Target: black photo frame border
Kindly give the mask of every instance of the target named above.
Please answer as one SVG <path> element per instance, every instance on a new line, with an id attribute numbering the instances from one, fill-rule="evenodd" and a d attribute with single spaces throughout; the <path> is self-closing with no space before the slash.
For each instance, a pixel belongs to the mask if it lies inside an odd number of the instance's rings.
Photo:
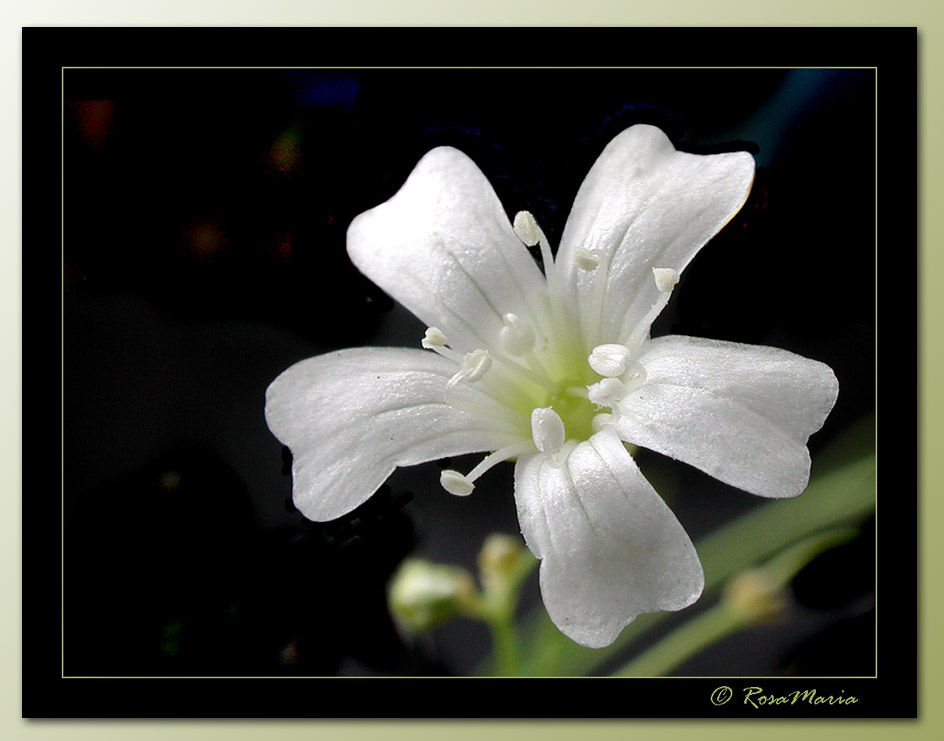
<path id="1" fill-rule="evenodd" d="M 37 718 L 627 718 L 706 718 L 759 717 L 750 707 L 734 702 L 718 707 L 709 700 L 718 686 L 749 687 L 749 678 L 623 679 L 618 692 L 633 701 L 616 704 L 589 679 L 397 678 L 95 678 L 63 678 L 61 662 L 61 523 L 59 519 L 62 438 L 50 433 L 51 420 L 61 420 L 61 396 L 49 393 L 46 366 L 61 363 L 61 223 L 60 214 L 43 206 L 60 198 L 61 83 L 63 67 L 125 66 L 716 66 L 873 67 L 877 70 L 878 190 L 878 345 L 879 553 L 878 670 L 875 679 L 815 679 L 818 693 L 855 695 L 859 702 L 848 706 L 766 707 L 765 718 L 905 718 L 917 716 L 917 551 L 917 298 L 907 277 L 917 274 L 917 31 L 912 28 L 266 28 L 26 28 L 23 32 L 23 613 L 23 716 Z M 765 691 L 780 695 L 799 688 L 796 679 L 764 678 Z M 527 697 L 541 697 L 541 705 L 528 705 Z M 895 357 L 886 352 L 893 339 Z"/>

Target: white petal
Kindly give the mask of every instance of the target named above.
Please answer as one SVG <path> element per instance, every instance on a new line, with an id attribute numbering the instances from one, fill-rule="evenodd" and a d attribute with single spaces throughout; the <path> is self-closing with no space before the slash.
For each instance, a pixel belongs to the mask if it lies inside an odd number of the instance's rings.
<path id="1" fill-rule="evenodd" d="M 506 214 L 487 179 L 466 155 L 450 147 L 440 147 L 424 155 L 403 186 L 389 201 L 355 218 L 348 231 L 347 244 L 350 258 L 363 273 L 427 324 L 441 328 L 455 349 L 467 351 L 495 343 L 504 324 L 503 315 L 512 313 L 545 330 L 540 316 L 546 312 L 546 282 L 531 255 L 515 233 Z"/>
<path id="2" fill-rule="evenodd" d="M 799 495 L 808 485 L 810 461 L 806 443 L 810 435 L 822 426 L 838 395 L 838 381 L 829 366 L 779 349 L 671 335 L 649 342 L 638 360 L 646 371 L 646 383 L 622 400 L 616 426 L 622 439 L 686 462 L 727 483 L 757 495 L 769 497 L 789 497 Z"/>
<path id="3" fill-rule="evenodd" d="M 388 348 L 356 348 L 311 358 L 291 366 L 270 385 L 266 394 L 266 421 L 271 431 L 293 453 L 293 495 L 296 506 L 307 518 L 322 522 L 344 515 L 369 498 L 397 466 L 411 465 L 448 456 L 496 449 L 512 440 L 497 408 L 483 397 L 482 406 L 489 413 L 480 415 L 454 409 L 442 401 L 446 383 L 455 371 L 455 364 L 435 354 L 419 350 Z"/>
<path id="4" fill-rule="evenodd" d="M 702 592 L 704 581 L 702 569 L 692 543 L 678 521 L 644 477 L 613 431 L 607 429 L 578 444 L 559 467 L 542 455 L 521 457 L 516 465 L 516 499 L 520 526 L 531 551 L 541 560 L 540 579 L 542 595 L 551 619 L 564 634 L 586 647 L 601 647 L 612 643 L 623 628 L 641 613 L 680 609 L 694 602 Z"/>
<path id="5" fill-rule="evenodd" d="M 738 212 L 750 191 L 754 169 L 753 158 L 747 152 L 701 155 L 678 152 L 658 127 L 637 124 L 621 133 L 606 147 L 581 186 L 565 228 L 556 264 L 566 291 L 580 311 L 587 351 L 601 342 L 626 342 L 635 330 L 645 333 L 654 318 L 650 309 L 659 303 L 656 314 L 668 299 L 669 293 L 662 293 L 653 278 L 653 268 L 681 272 L 698 250 Z M 600 261 L 593 271 L 580 270 L 573 257 L 581 251 L 592 251 Z M 604 290 L 595 290 L 598 281 L 605 281 Z"/>

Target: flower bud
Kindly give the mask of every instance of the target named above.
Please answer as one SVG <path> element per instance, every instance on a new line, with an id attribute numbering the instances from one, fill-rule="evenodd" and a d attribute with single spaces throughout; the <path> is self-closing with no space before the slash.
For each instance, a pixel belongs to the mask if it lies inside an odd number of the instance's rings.
<path id="1" fill-rule="evenodd" d="M 481 583 L 487 592 L 501 590 L 504 586 L 513 587 L 528 573 L 535 560 L 526 548 L 521 538 L 495 532 L 487 537 L 479 554 L 478 559 Z"/>
<path id="2" fill-rule="evenodd" d="M 472 575 L 458 566 L 438 564 L 418 559 L 406 559 L 392 578 L 388 593 L 388 603 L 391 614 L 397 623 L 413 633 L 423 633 L 444 623 L 456 616 L 467 612 L 474 599 L 476 589 Z"/>
<path id="3" fill-rule="evenodd" d="M 722 600 L 733 610 L 742 616 L 746 623 L 764 623 L 773 621 L 787 608 L 787 600 L 783 589 L 762 569 L 753 569 L 738 574 L 725 587 Z"/>

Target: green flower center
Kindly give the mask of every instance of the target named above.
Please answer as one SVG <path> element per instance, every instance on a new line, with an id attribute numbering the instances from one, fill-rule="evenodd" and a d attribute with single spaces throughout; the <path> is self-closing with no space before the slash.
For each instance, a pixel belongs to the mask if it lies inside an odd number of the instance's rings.
<path id="1" fill-rule="evenodd" d="M 602 411 L 586 397 L 586 393 L 580 394 L 577 390 L 583 390 L 584 386 L 580 381 L 567 379 L 560 384 L 561 388 L 557 393 L 548 393 L 543 406 L 552 408 L 560 417 L 564 424 L 566 433 L 566 439 L 587 440 L 593 433 L 592 419 Z"/>

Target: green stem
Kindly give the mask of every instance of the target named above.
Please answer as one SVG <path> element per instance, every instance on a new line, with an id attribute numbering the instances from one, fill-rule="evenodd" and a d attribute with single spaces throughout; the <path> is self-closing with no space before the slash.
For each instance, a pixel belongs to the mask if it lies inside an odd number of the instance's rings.
<path id="1" fill-rule="evenodd" d="M 732 610 L 725 603 L 721 603 L 684 623 L 676 630 L 612 674 L 617 677 L 652 677 L 665 675 L 712 644 L 736 632 L 747 625 L 743 616 Z"/>
<path id="2" fill-rule="evenodd" d="M 495 668 L 495 674 L 499 676 L 516 676 L 520 670 L 520 644 L 513 614 L 509 615 L 494 616 L 491 620 L 487 620 L 492 636 L 496 663 Z"/>
<path id="3" fill-rule="evenodd" d="M 684 623 L 674 631 L 616 671 L 612 676 L 664 676 L 711 645 L 741 630 L 763 622 L 771 617 L 763 610 L 756 611 L 738 605 L 728 593 L 719 603 Z M 778 602 L 775 593 L 781 592 L 801 569 L 823 551 L 848 541 L 857 534 L 853 528 L 838 528 L 803 540 L 782 552 L 761 568 L 749 572 L 759 576 L 770 592 L 758 596 L 760 600 L 773 597 L 771 604 Z"/>
<path id="4" fill-rule="evenodd" d="M 522 585 L 535 566 L 537 561 L 516 537 L 493 535 L 488 538 L 479 556 L 481 591 L 476 594 L 467 614 L 484 622 L 488 625 L 493 641 L 493 664 L 485 669 L 485 673 L 502 676 L 519 676 L 521 669 L 521 654 L 520 638 L 515 619 L 515 613 Z"/>

